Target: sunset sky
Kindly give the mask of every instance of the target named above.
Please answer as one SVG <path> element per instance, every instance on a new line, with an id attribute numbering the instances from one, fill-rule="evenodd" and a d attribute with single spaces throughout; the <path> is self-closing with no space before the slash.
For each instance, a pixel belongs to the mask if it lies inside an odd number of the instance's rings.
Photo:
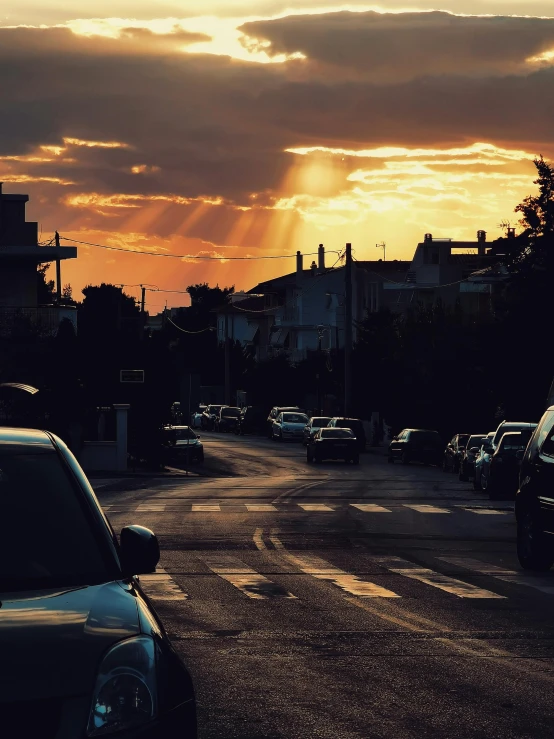
<path id="1" fill-rule="evenodd" d="M 0 176 L 6 192 L 29 192 L 28 219 L 39 221 L 44 241 L 57 229 L 63 237 L 150 253 L 215 256 L 222 259 L 203 262 L 79 247 L 79 258 L 63 265 L 63 282 L 71 282 L 77 298 L 86 283 L 153 284 L 170 291 L 202 280 L 247 290 L 259 281 L 294 270 L 294 260 L 253 260 L 260 256 L 316 251 L 319 243 L 335 251 L 352 241 L 356 259 L 378 259 L 377 242 L 387 242 L 387 259 L 409 259 L 425 231 L 437 236 L 472 239 L 480 228 L 497 237 L 501 220 L 517 221 L 513 207 L 534 188 L 533 156 L 554 157 L 554 1 L 546 0 L 384 0 L 374 5 L 355 0 L 342 5 L 312 0 L 132 0 L 0 0 Z M 148 293 L 148 308 L 187 304 L 181 294 Z M 239 255 L 253 258 L 245 261 L 223 261 Z"/>

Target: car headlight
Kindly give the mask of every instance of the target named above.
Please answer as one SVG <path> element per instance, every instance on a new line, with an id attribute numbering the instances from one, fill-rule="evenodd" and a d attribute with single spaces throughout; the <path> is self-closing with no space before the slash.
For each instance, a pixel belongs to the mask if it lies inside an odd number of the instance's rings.
<path id="1" fill-rule="evenodd" d="M 99 669 L 94 689 L 87 731 L 87 737 L 103 736 L 145 725 L 157 717 L 157 692 L 155 647 L 153 639 L 147 636 L 137 636 L 119 643 L 112 647 L 104 657 Z"/>

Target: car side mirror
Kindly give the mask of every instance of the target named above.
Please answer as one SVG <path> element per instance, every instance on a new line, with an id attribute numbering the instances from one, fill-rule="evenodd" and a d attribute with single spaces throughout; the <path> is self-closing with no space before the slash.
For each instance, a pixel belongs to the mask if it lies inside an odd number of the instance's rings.
<path id="1" fill-rule="evenodd" d="M 123 572 L 127 577 L 154 572 L 159 561 L 160 557 L 160 553 L 159 544 L 156 536 L 150 529 L 137 525 L 123 527 L 120 534 L 120 545 L 121 563 Z"/>
<path id="2" fill-rule="evenodd" d="M 523 459 L 525 452 L 525 450 L 521 449 L 516 451 L 516 458 L 519 462 L 520 461 Z"/>

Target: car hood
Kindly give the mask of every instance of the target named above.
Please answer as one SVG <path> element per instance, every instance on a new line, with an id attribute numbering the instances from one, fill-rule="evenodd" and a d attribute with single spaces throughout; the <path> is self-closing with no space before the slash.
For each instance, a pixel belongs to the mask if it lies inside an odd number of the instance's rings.
<path id="1" fill-rule="evenodd" d="M 42 590 L 0 595 L 0 702 L 6 702 L 84 694 L 92 691 L 98 666 L 104 652 L 116 641 L 141 633 L 135 592 L 123 583 L 111 582 L 104 584 L 71 589 Z"/>

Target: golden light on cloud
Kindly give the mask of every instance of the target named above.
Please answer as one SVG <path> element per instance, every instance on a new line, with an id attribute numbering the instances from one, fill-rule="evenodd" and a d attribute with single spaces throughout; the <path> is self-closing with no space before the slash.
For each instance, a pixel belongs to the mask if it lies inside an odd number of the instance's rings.
<path id="1" fill-rule="evenodd" d="M 385 147 L 379 147 L 371 149 L 351 149 L 319 146 L 311 147 L 301 147 L 286 149 L 287 152 L 303 156 L 319 153 L 345 157 L 352 157 L 386 159 L 397 157 L 415 158 L 440 156 L 445 157 L 459 157 L 473 155 L 479 155 L 484 158 L 494 159 L 498 158 L 513 161 L 519 161 L 533 159 L 533 154 L 522 150 L 510 150 L 487 143 L 477 142 L 467 147 L 443 149 L 431 148 Z"/>
<path id="2" fill-rule="evenodd" d="M 144 164 L 136 165 L 131 167 L 131 172 L 134 174 L 147 174 L 159 172 L 161 168 L 158 166 L 152 166 Z"/>
<path id="3" fill-rule="evenodd" d="M 208 197 L 188 198 L 176 195 L 165 195 L 155 194 L 151 195 L 141 194 L 122 194 L 106 195 L 98 193 L 83 193 L 67 196 L 64 200 L 65 204 L 72 207 L 85 208 L 140 208 L 143 204 L 161 202 L 172 203 L 178 205 L 189 205 L 192 203 L 201 202 L 210 205 L 221 205 L 225 203 L 222 198 L 212 198 Z"/>
<path id="4" fill-rule="evenodd" d="M 64 137 L 63 141 L 66 146 L 72 146 L 92 148 L 111 149 L 130 148 L 128 144 L 122 142 L 112 141 L 94 141 L 68 137 Z"/>

